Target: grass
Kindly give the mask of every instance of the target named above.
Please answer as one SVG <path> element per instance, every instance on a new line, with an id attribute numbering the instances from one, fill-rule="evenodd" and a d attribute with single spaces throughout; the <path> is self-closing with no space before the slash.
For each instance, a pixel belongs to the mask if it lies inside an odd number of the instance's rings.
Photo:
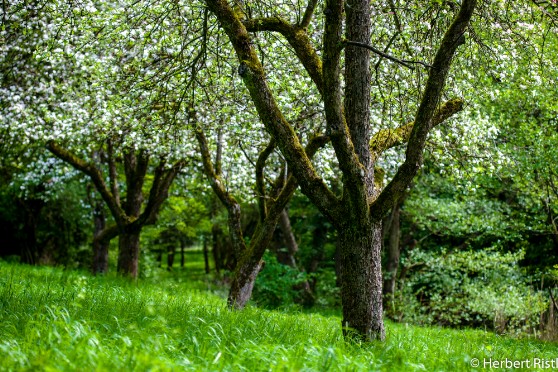
<path id="1" fill-rule="evenodd" d="M 86 273 L 46 267 L 34 267 L 0 262 L 0 370 L 89 371 L 267 371 L 366 371 L 373 370 L 396 371 L 471 371 L 470 363 L 473 358 L 479 358 L 482 367 L 483 359 L 502 360 L 532 360 L 538 358 L 550 361 L 558 357 L 558 345 L 529 339 L 512 339 L 477 330 L 455 330 L 387 323 L 387 339 L 385 343 L 359 344 L 342 341 L 339 317 L 293 312 L 268 311 L 252 307 L 238 313 L 225 309 L 225 300 L 216 294 L 199 289 L 207 286 L 201 279 L 195 282 L 185 280 L 175 273 L 164 273 L 153 279 L 145 279 L 136 284 L 116 277 L 92 277 Z"/>

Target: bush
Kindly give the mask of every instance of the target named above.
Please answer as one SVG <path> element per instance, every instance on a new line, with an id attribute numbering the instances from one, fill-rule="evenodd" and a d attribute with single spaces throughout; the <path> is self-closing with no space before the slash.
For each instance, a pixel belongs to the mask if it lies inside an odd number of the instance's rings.
<path id="1" fill-rule="evenodd" d="M 405 266 L 421 263 L 420 269 L 413 272 L 400 286 L 399 291 L 394 301 L 395 313 L 400 320 L 406 320 L 414 323 L 435 324 L 446 326 L 466 326 L 481 327 L 513 335 L 535 332 L 538 327 L 540 314 L 546 309 L 548 305 L 543 293 L 533 288 L 530 279 L 517 264 L 524 256 L 524 250 L 513 253 L 501 253 L 491 249 L 480 251 L 454 252 L 426 252 L 418 250 L 412 250 L 406 260 Z"/>
<path id="2" fill-rule="evenodd" d="M 307 281 L 306 273 L 300 271 L 295 268 L 279 263 L 276 257 L 267 251 L 264 255 L 265 266 L 257 277 L 252 298 L 258 305 L 268 308 L 275 308 L 294 305 L 299 293 L 296 287 Z"/>

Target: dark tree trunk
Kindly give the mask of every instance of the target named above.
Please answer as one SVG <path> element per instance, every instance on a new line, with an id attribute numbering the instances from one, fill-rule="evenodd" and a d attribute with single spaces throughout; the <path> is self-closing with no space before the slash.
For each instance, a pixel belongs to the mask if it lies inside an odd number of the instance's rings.
<path id="1" fill-rule="evenodd" d="M 119 253 L 117 269 L 119 273 L 135 279 L 138 275 L 140 247 L 140 231 L 129 232 L 125 231 L 119 235 Z"/>
<path id="2" fill-rule="evenodd" d="M 162 263 L 163 251 L 164 250 L 160 249 L 157 252 L 157 257 L 158 267 L 160 268 L 162 267 Z"/>
<path id="3" fill-rule="evenodd" d="M 284 210 L 280 213 L 279 220 L 279 226 L 283 235 L 284 240 L 287 250 L 286 264 L 290 266 L 296 268 L 297 266 L 295 256 L 298 251 L 298 245 L 294 236 L 290 222 L 289 216 L 286 210 Z"/>
<path id="4" fill-rule="evenodd" d="M 366 341 L 377 339 L 383 340 L 385 336 L 383 320 L 381 260 L 381 221 L 373 224 L 357 223 L 339 230 L 339 241 L 341 268 L 341 293 L 343 313 L 342 327 L 345 336 L 357 337 Z"/>
<path id="5" fill-rule="evenodd" d="M 183 240 L 181 240 L 180 243 L 181 261 L 181 268 L 184 268 L 185 266 L 185 244 Z"/>
<path id="6" fill-rule="evenodd" d="M 400 256 L 400 207 L 401 203 L 399 202 L 394 207 L 391 214 L 388 234 L 388 238 L 386 254 L 386 260 L 383 291 L 384 295 L 384 307 L 388 310 L 393 307 L 389 305 L 392 303 L 395 290 L 396 279 Z"/>
<path id="7" fill-rule="evenodd" d="M 142 150 L 137 156 L 132 150 L 124 154 L 124 167 L 126 178 L 126 197 L 123 206 L 124 211 L 126 215 L 136 219 L 139 217 L 144 199 L 142 189 L 147 169 L 149 159 Z M 135 279 L 138 275 L 140 248 L 140 238 L 141 226 L 140 229 L 129 230 L 125 228 L 119 237 L 118 273 Z"/>
<path id="8" fill-rule="evenodd" d="M 211 273 L 210 272 L 209 258 L 208 249 L 207 239 L 204 235 L 203 242 L 203 250 L 205 269 L 205 273 L 207 274 Z"/>
<path id="9" fill-rule="evenodd" d="M 21 199 L 17 201 L 22 208 L 24 216 L 24 223 L 23 230 L 25 235 L 21 253 L 21 261 L 28 264 L 37 264 L 41 253 L 37 241 L 37 229 L 39 222 L 40 213 L 44 205 L 43 201 L 39 199 L 33 199 L 25 200 Z"/>
<path id="10" fill-rule="evenodd" d="M 175 248 L 174 244 L 169 244 L 167 247 L 167 270 L 170 271 L 172 270 L 174 262 L 175 252 Z"/>
<path id="11" fill-rule="evenodd" d="M 105 216 L 103 212 L 103 205 L 99 202 L 98 202 L 93 213 L 94 225 L 93 252 L 92 272 L 94 275 L 101 274 L 106 274 L 108 270 L 108 256 L 110 240 L 103 239 L 99 239 L 99 236 L 106 226 Z"/>
<path id="12" fill-rule="evenodd" d="M 222 254 L 221 243 L 221 239 L 222 231 L 216 223 L 212 227 L 212 251 L 214 260 L 215 270 L 218 275 L 223 266 Z"/>
<path id="13" fill-rule="evenodd" d="M 109 248 L 110 242 L 101 240 L 93 239 L 93 258 L 92 271 L 94 275 L 102 274 L 106 274 L 108 271 L 108 258 Z"/>

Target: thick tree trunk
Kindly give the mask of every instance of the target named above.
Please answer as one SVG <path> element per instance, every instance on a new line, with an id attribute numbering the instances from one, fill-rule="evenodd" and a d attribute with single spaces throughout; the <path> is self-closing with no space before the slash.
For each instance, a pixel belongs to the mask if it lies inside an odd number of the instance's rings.
<path id="1" fill-rule="evenodd" d="M 343 312 L 342 324 L 344 335 L 349 337 L 356 337 L 365 341 L 385 339 L 385 333 L 383 320 L 381 260 L 381 222 L 367 224 L 362 222 L 339 230 L 339 242 L 341 265 L 341 292 Z"/>
<path id="2" fill-rule="evenodd" d="M 135 279 L 138 275 L 140 247 L 140 231 L 135 231 L 131 232 L 124 232 L 119 235 L 119 254 L 117 268 L 119 273 Z"/>
<path id="3" fill-rule="evenodd" d="M 395 290 L 396 279 L 400 256 L 400 209 L 401 201 L 394 206 L 390 219 L 391 221 L 389 226 L 388 237 L 388 241 L 386 253 L 386 260 L 383 291 L 384 295 L 384 306 L 388 309 L 390 308 L 389 304 L 392 302 Z"/>

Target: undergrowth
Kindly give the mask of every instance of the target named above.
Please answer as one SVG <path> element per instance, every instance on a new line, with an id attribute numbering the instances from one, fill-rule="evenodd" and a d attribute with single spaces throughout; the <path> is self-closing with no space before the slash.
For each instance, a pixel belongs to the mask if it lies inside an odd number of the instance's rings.
<path id="1" fill-rule="evenodd" d="M 202 289 L 206 284 L 181 282 L 170 276 L 153 281 L 145 280 L 134 283 L 115 277 L 93 277 L 86 273 L 47 267 L 32 267 L 0 261 L 0 370 L 91 371 L 230 371 L 358 371 L 381 370 L 389 371 L 420 370 L 434 371 L 475 370 L 470 367 L 471 360 L 478 358 L 482 364 L 484 359 L 501 360 L 507 358 L 513 360 L 552 359 L 558 357 L 558 345 L 529 339 L 513 339 L 478 330 L 454 330 L 387 323 L 387 341 L 380 343 L 361 344 L 343 341 L 339 317 L 290 311 L 271 311 L 250 307 L 242 311 L 228 311 L 222 297 Z"/>

